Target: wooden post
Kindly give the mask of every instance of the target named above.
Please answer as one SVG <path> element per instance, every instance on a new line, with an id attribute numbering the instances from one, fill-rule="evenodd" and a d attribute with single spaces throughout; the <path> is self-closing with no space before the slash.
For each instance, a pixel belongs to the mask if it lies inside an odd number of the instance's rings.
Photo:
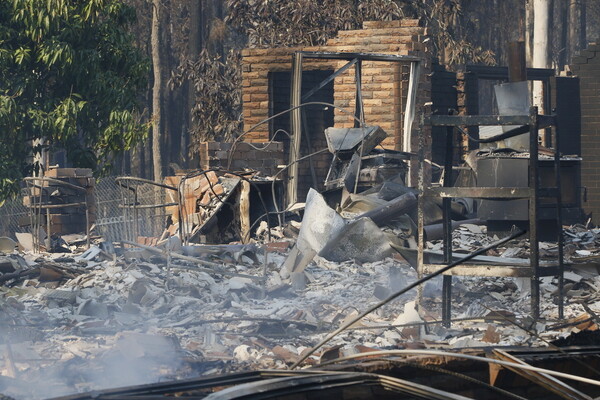
<path id="1" fill-rule="evenodd" d="M 243 180 L 240 185 L 239 194 L 239 210 L 240 228 L 241 242 L 245 244 L 249 242 L 250 236 L 250 182 Z"/>
<path id="2" fill-rule="evenodd" d="M 521 41 L 516 41 L 514 42 L 509 42 L 509 50 L 508 54 L 509 62 L 509 82 L 515 82 L 526 81 L 527 79 L 526 69 L 525 50 L 525 42 Z"/>

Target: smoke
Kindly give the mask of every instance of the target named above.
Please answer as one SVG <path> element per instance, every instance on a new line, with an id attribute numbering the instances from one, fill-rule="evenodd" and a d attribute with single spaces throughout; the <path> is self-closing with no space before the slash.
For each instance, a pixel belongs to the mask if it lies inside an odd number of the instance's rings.
<path id="1" fill-rule="evenodd" d="M 42 399 L 66 395 L 79 392 L 153 383 L 175 376 L 177 371 L 182 365 L 182 353 L 176 340 L 170 337 L 129 332 L 123 332 L 116 335 L 117 339 L 112 347 L 97 357 L 90 360 L 77 356 L 68 360 L 45 366 L 31 374 L 27 374 L 27 381 L 19 379 L 0 377 L 0 393 L 10 396 L 16 399 Z"/>

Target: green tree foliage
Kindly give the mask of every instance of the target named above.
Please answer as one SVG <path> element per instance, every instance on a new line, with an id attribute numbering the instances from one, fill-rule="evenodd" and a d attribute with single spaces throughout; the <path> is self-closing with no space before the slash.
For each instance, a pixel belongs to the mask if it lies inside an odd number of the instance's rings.
<path id="1" fill-rule="evenodd" d="M 66 149 L 69 160 L 76 166 L 93 168 L 102 171 L 110 167 L 110 160 L 115 154 L 130 149 L 146 135 L 147 127 L 137 122 L 136 109 L 140 93 L 147 87 L 148 62 L 133 45 L 126 27 L 135 19 L 135 11 L 120 0 L 1 0 L 0 8 L 0 201 L 18 192 L 20 178 L 33 170 L 31 139 L 45 138 L 50 147 Z"/>

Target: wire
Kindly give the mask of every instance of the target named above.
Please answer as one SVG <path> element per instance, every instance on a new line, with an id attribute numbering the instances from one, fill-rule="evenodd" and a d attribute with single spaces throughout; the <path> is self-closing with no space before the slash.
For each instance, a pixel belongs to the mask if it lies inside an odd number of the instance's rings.
<path id="1" fill-rule="evenodd" d="M 466 136 L 472 141 L 476 143 L 481 143 L 482 141 L 481 139 L 477 138 L 476 138 L 466 131 L 464 130 L 460 127 L 456 126 L 455 129 L 459 131 L 462 134 Z"/>
<path id="2" fill-rule="evenodd" d="M 337 109 L 350 116 L 355 120 L 358 121 L 362 128 L 364 129 L 364 122 L 355 116 L 350 112 L 344 108 L 330 103 L 324 102 L 307 102 L 280 112 L 259 122 L 248 129 L 238 136 L 234 141 L 230 150 L 227 167 L 228 171 L 230 169 L 233 156 L 236 147 L 238 142 L 246 135 L 251 132 L 258 127 L 269 121 L 282 115 L 290 112 L 296 109 L 310 105 L 323 105 Z"/>
<path id="3" fill-rule="evenodd" d="M 412 367 L 438 372 L 456 377 L 472 383 L 474 383 L 501 394 L 508 397 L 520 400 L 528 400 L 521 396 L 515 394 L 499 387 L 495 386 L 483 381 L 472 377 L 468 375 L 448 370 L 444 368 L 439 367 L 432 365 L 428 365 L 415 363 L 401 360 L 401 363 Z M 385 361 L 389 361 L 390 360 L 382 359 Z"/>
<path id="4" fill-rule="evenodd" d="M 279 129 L 273 133 L 273 138 L 267 142 L 261 143 L 262 147 L 256 146 L 249 142 L 245 142 L 247 145 L 255 150 L 259 151 L 263 151 L 271 144 L 275 141 L 275 138 L 278 133 L 283 133 L 289 137 L 287 138 L 291 138 L 292 136 L 291 134 L 283 129 Z"/>
<path id="5" fill-rule="evenodd" d="M 362 326 L 352 327 L 346 330 L 356 331 L 357 330 L 390 329 L 420 326 L 424 326 L 440 324 L 444 322 L 443 320 L 435 320 L 433 321 L 426 321 L 403 324 L 378 325 L 368 326 Z M 479 317 L 473 317 L 457 318 L 449 320 L 452 323 L 458 322 L 477 321 L 483 322 L 492 321 L 501 322 L 506 321 L 500 317 L 486 316 L 481 316 Z"/>
<path id="6" fill-rule="evenodd" d="M 262 222 L 264 217 L 268 216 L 270 214 L 264 213 L 253 222 L 250 227 L 249 230 L 250 231 L 255 228 L 258 223 Z M 288 212 L 288 210 L 283 210 L 281 211 L 273 211 L 269 213 L 272 214 L 276 214 L 274 215 L 284 214 Z"/>
<path id="7" fill-rule="evenodd" d="M 542 368 L 536 367 L 526 364 L 521 364 L 500 360 L 465 354 L 438 350 L 410 350 L 386 350 L 361 353 L 338 358 L 318 365 L 319 367 L 350 360 L 366 357 L 388 355 L 408 356 L 409 355 L 434 356 L 451 357 L 460 358 L 487 363 L 491 363 L 513 368 L 531 371 L 551 375 L 584 383 L 596 386 L 600 386 L 600 381 L 583 377 Z"/>
<path id="8" fill-rule="evenodd" d="M 543 338 L 535 332 L 530 330 L 507 317 L 501 314 L 500 313 L 499 318 L 504 320 L 509 323 L 521 329 L 527 333 L 531 336 L 533 336 L 549 345 L 552 348 L 565 355 L 568 355 L 568 353 L 548 340 Z M 589 370 L 600 376 L 600 371 L 593 367 L 576 358 L 573 358 L 573 362 L 574 361 Z M 482 303 L 479 303 L 486 309 L 489 311 L 494 311 Z"/>
<path id="9" fill-rule="evenodd" d="M 275 209 L 278 217 L 279 225 L 283 225 L 280 215 L 281 214 L 277 205 L 275 191 L 275 183 L 278 176 L 283 172 L 296 163 L 297 163 L 306 159 L 314 156 L 328 151 L 328 149 L 324 149 L 317 151 L 310 154 L 302 157 L 287 165 L 279 171 L 273 176 L 272 187 L 272 196 Z"/>
<path id="10" fill-rule="evenodd" d="M 349 321 L 345 323 L 308 351 L 297 361 L 291 366 L 291 369 L 298 367 L 301 363 L 311 355 L 318 349 L 332 339 L 338 334 L 347 328 L 360 320 L 365 316 L 405 293 L 433 278 L 451 269 L 460 264 L 473 258 L 478 255 L 516 238 L 522 235 L 527 231 L 524 230 L 520 230 L 498 241 L 480 249 L 422 278 L 407 286 L 403 289 L 391 295 L 387 298 L 373 306 Z"/>
<path id="11" fill-rule="evenodd" d="M 257 123 L 241 134 L 235 139 L 229 151 L 227 167 L 227 170 L 230 170 L 232 161 L 236 146 L 245 135 L 251 132 L 258 127 L 273 119 L 290 112 L 296 109 L 310 105 L 323 105 L 337 109 L 350 116 L 359 123 L 363 133 L 363 142 L 365 137 L 365 128 L 364 115 L 362 120 L 360 119 L 344 108 L 331 103 L 315 101 L 317 102 L 307 102 L 280 112 Z M 278 219 L 279 224 L 283 226 L 279 210 L 276 201 L 275 188 L 275 178 L 282 172 L 286 170 L 291 166 L 298 162 L 323 152 L 328 149 L 322 149 L 300 158 L 289 164 L 275 175 L 272 186 L 272 193 L 273 201 Z M 248 145 L 260 151 L 264 150 L 268 145 L 274 141 L 274 137 L 261 149 L 257 148 L 248 142 Z M 280 129 L 274 133 L 282 131 L 289 137 L 293 136 L 283 129 Z M 360 154 L 362 160 L 363 146 L 365 144 L 361 142 L 361 147 Z M 344 141 L 349 132 L 349 129 L 344 136 Z"/>

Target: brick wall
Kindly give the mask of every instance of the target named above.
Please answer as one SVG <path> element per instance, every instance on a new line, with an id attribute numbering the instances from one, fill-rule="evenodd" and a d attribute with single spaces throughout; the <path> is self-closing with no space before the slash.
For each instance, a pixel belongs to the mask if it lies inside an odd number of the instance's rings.
<path id="1" fill-rule="evenodd" d="M 587 188 L 587 201 L 583 205 L 585 213 L 591 213 L 594 224 L 600 224 L 600 105 L 600 45 L 594 43 L 589 45 L 587 49 L 581 52 L 579 56 L 574 57 L 571 71 L 580 78 L 581 109 L 581 143 L 582 169 L 581 178 L 583 187 Z"/>
<path id="2" fill-rule="evenodd" d="M 291 70 L 291 56 L 295 51 L 356 52 L 422 56 L 428 69 L 429 65 L 428 50 L 424 42 L 427 32 L 426 28 L 418 26 L 418 20 L 401 20 L 403 21 L 365 22 L 362 30 L 340 31 L 337 37 L 329 40 L 326 46 L 297 48 L 245 49 L 243 53 L 243 83 L 244 125 L 246 129 L 264 119 L 269 117 L 269 72 Z M 385 62 L 364 62 L 362 68 L 362 83 L 366 123 L 379 125 L 390 135 L 384 144 L 390 147 L 399 146 L 402 133 L 401 116 L 408 87 L 407 70 L 397 63 Z M 354 97 L 355 93 L 354 70 L 351 68 L 334 81 L 334 104 L 353 113 L 355 105 Z M 337 69 L 344 65 L 346 61 L 328 61 L 307 59 L 303 62 L 305 70 L 328 70 Z M 337 127 L 353 126 L 353 119 L 342 111 L 335 109 L 335 122 Z M 247 136 L 252 140 L 267 141 L 269 136 L 269 125 L 265 124 Z M 425 99 L 429 99 L 430 87 L 425 68 L 419 94 Z"/>
<path id="3" fill-rule="evenodd" d="M 238 142 L 235 147 L 230 169 L 234 171 L 240 171 L 246 169 L 250 169 L 258 171 L 264 176 L 274 176 L 279 170 L 276 166 L 284 164 L 283 145 L 281 142 L 273 142 L 266 144 L 262 142 Z M 201 168 L 204 170 L 221 167 L 227 169 L 228 167 L 229 155 L 233 144 L 222 142 L 204 142 L 200 144 L 200 150 Z"/>
<path id="4" fill-rule="evenodd" d="M 417 105 L 421 105 L 431 99 L 431 87 L 429 82 L 430 52 L 425 42 L 427 29 L 419 25 L 419 20 L 408 20 L 377 22 L 365 22 L 360 30 L 339 31 L 336 38 L 330 39 L 325 46 L 296 48 L 247 49 L 243 51 L 243 116 L 245 130 L 269 117 L 271 113 L 270 93 L 278 89 L 270 86 L 270 73 L 291 70 L 292 54 L 296 51 L 347 52 L 391 54 L 398 55 L 414 55 L 422 57 L 424 61 L 420 84 L 419 84 Z M 403 114 L 408 88 L 408 66 L 390 62 L 362 62 L 362 81 L 364 112 L 367 124 L 380 126 L 389 134 L 383 143 L 386 148 L 401 149 Z M 353 115 L 355 106 L 355 70 L 351 68 L 334 80 L 333 91 L 333 100 L 335 105 L 347 111 L 350 115 L 337 108 L 334 111 L 334 127 L 350 127 L 354 125 Z M 304 71 L 315 70 L 336 70 L 344 65 L 347 61 L 305 59 L 303 63 Z M 270 138 L 270 124 L 264 124 L 246 136 L 248 140 L 267 142 Z M 316 161 L 317 175 L 320 180 L 323 168 L 327 169 L 330 161 L 323 158 Z M 324 146 L 324 141 L 314 140 L 313 150 L 318 150 Z M 416 152 L 419 139 L 413 134 L 412 147 Z M 431 144 L 430 135 L 426 134 L 427 145 Z M 307 188 L 301 188 L 300 193 L 305 192 Z M 320 135 L 320 131 L 313 134 Z"/>

